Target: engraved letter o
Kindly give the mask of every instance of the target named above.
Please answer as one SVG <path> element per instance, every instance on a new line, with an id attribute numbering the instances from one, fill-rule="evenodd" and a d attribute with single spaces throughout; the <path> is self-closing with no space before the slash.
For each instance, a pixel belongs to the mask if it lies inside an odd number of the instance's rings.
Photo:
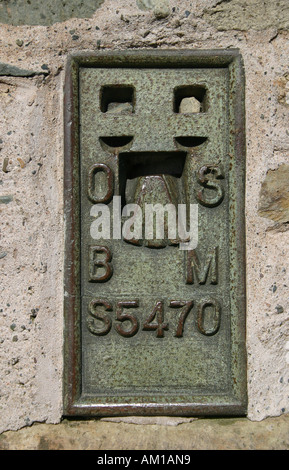
<path id="1" fill-rule="evenodd" d="M 219 304 L 216 300 L 207 300 L 209 301 L 204 301 L 199 304 L 198 308 L 196 324 L 198 329 L 203 335 L 207 336 L 211 336 L 215 335 L 218 331 L 220 327 L 221 317 L 221 308 Z M 209 307 L 213 308 L 213 314 L 211 320 L 211 325 L 206 327 L 205 325 L 205 321 L 206 309 Z"/>
<path id="2" fill-rule="evenodd" d="M 88 175 L 88 196 L 91 201 L 96 204 L 99 203 L 108 203 L 111 199 L 113 195 L 113 173 L 110 167 L 103 163 L 96 163 L 90 167 Z M 94 182 L 96 173 L 101 172 L 99 171 L 105 172 L 107 179 L 107 191 L 105 195 L 101 197 L 96 196 L 95 180 Z"/>

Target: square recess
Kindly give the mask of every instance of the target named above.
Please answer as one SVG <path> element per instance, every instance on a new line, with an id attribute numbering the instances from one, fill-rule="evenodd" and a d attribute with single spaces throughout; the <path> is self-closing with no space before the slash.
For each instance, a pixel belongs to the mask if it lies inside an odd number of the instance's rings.
<path id="1" fill-rule="evenodd" d="M 106 85 L 101 88 L 100 93 L 100 108 L 103 113 L 105 113 L 111 109 L 113 112 L 113 106 L 122 103 L 126 103 L 131 106 L 131 112 L 134 112 L 134 103 L 135 99 L 134 94 L 134 87 L 125 85 L 118 84 L 120 85 Z"/>
<path id="2" fill-rule="evenodd" d="M 194 112 L 207 112 L 207 91 L 205 87 L 200 85 L 184 85 L 178 87 L 174 89 L 174 112 L 178 113 L 182 112 L 181 109 L 182 103 L 187 99 L 194 98 L 197 105 L 199 102 L 199 111 L 191 111 Z"/>

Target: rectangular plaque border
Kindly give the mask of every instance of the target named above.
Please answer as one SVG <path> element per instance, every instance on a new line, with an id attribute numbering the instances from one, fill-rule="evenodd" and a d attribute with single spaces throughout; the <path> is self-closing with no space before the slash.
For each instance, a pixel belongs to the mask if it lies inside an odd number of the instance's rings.
<path id="1" fill-rule="evenodd" d="M 88 417 L 124 415 L 226 416 L 244 416 L 247 411 L 246 334 L 245 217 L 244 213 L 245 199 L 245 81 L 242 58 L 237 49 L 227 50 L 163 50 L 113 51 L 89 52 L 72 54 L 68 57 L 64 87 L 64 209 L 65 231 L 64 290 L 64 353 L 63 410 L 64 416 L 79 416 Z M 229 111 L 230 131 L 229 153 L 233 154 L 229 188 L 233 207 L 230 213 L 230 244 L 231 266 L 230 273 L 232 289 L 232 367 L 234 394 L 229 396 L 212 397 L 210 402 L 209 396 L 189 403 L 173 402 L 168 403 L 158 402 L 116 403 L 103 400 L 101 404 L 81 395 L 81 355 L 80 314 L 81 310 L 80 283 L 80 215 L 79 148 L 78 83 L 80 67 L 183 68 L 199 67 L 206 68 L 223 67 L 229 69 L 230 97 Z"/>

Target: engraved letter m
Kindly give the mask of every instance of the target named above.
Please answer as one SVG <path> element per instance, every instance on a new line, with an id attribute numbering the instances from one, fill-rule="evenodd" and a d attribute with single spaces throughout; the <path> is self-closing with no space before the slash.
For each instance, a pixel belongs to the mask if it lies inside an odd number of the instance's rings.
<path id="1" fill-rule="evenodd" d="M 187 252 L 187 277 L 186 284 L 193 284 L 196 282 L 202 285 L 207 283 L 207 281 L 214 285 L 218 283 L 218 247 L 214 247 L 208 251 L 205 264 L 202 267 L 197 255 L 196 250 L 192 250 Z"/>

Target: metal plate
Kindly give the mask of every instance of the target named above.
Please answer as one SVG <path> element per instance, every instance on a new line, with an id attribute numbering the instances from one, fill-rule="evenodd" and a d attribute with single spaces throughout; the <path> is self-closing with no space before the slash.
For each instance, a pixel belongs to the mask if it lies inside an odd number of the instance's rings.
<path id="1" fill-rule="evenodd" d="M 65 357 L 64 406 L 66 415 L 92 416 L 129 414 L 210 415 L 241 415 L 246 413 L 245 293 L 244 188 L 245 160 L 244 127 L 244 82 L 242 60 L 237 50 L 221 51 L 135 51 L 76 55 L 70 58 L 67 68 L 65 91 L 65 206 L 66 228 L 65 295 Z M 123 230 L 118 238 L 95 240 L 91 228 L 96 216 L 92 208 L 101 203 L 110 209 L 110 214 L 117 209 L 114 196 L 121 196 L 122 209 L 127 203 L 150 203 L 198 205 L 198 245 L 194 249 L 181 250 L 178 241 L 168 237 L 127 240 Z M 185 98 L 197 98 L 198 110 L 183 108 Z"/>

